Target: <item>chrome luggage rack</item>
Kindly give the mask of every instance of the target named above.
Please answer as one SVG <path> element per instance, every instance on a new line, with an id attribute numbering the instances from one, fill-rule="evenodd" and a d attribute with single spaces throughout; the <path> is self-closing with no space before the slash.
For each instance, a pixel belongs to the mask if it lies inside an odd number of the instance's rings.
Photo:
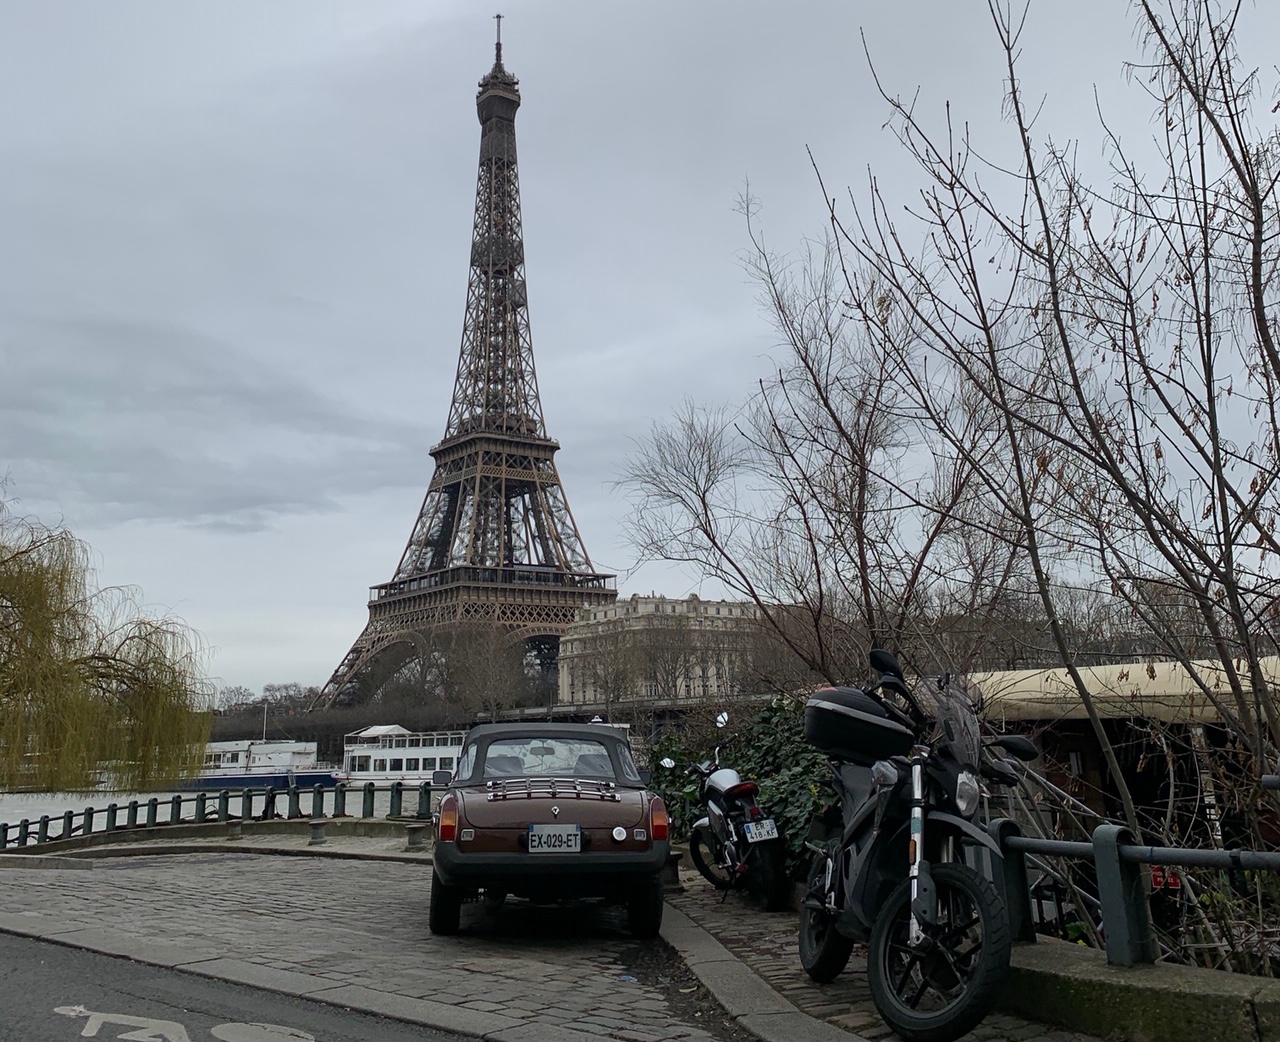
<path id="1" fill-rule="evenodd" d="M 620 802 L 621 798 L 615 782 L 597 780 L 542 778 L 530 779 L 513 778 L 490 780 L 485 783 L 488 802 L 500 799 L 547 797 L 558 798 L 596 798 L 606 801 Z"/>

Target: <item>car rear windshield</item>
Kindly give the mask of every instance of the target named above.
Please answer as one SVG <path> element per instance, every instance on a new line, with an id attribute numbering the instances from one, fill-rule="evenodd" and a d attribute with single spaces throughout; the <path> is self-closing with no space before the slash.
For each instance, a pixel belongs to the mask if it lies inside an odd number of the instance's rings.
<path id="1" fill-rule="evenodd" d="M 483 774 L 484 780 L 517 777 L 574 777 L 615 779 L 615 769 L 605 744 L 588 739 L 556 737 L 513 737 L 491 741 L 486 752 Z"/>

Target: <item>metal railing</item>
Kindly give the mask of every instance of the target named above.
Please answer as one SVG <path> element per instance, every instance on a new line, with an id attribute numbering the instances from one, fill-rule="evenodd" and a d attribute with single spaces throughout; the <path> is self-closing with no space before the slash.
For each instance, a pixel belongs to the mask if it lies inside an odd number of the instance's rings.
<path id="1" fill-rule="evenodd" d="M 1001 863 L 993 870 L 1008 913 L 1012 937 L 1016 941 L 1035 941 L 1026 855 L 1092 860 L 1095 867 L 1103 936 L 1108 964 L 1122 966 L 1154 962 L 1159 956 L 1159 947 L 1150 917 L 1144 866 L 1157 865 L 1232 871 L 1249 870 L 1280 871 L 1280 853 L 1242 849 L 1212 850 L 1141 845 L 1126 827 L 1109 822 L 1096 827 L 1090 841 L 1052 840 L 1023 836 L 1018 822 L 1002 817 L 988 824 L 988 831 L 1002 851 Z M 1263 777 L 1263 787 L 1280 790 L 1280 775 Z"/>
<path id="2" fill-rule="evenodd" d="M 410 817 L 424 822 L 432 817 L 432 787 L 429 782 L 407 787 L 402 781 L 380 786 L 370 782 L 352 790 L 343 782 L 329 788 L 320 784 L 305 790 L 293 785 L 284 789 L 250 788 L 177 794 L 163 799 L 131 800 L 127 804 L 109 803 L 103 808 L 87 805 L 82 811 L 68 810 L 57 816 L 43 815 L 36 819 L 23 819 L 15 824 L 0 821 L 0 850 L 28 847 L 98 833 L 112 833 L 174 825 L 258 820 L 355 817 L 347 811 L 350 796 L 360 796 L 360 818 L 374 818 L 377 792 L 390 792 L 387 819 Z M 414 812 L 405 814 L 405 796 L 417 796 Z M 309 814 L 303 814 L 304 793 L 309 794 Z M 255 813 L 255 802 L 261 803 L 261 810 Z M 278 807 L 283 796 L 283 811 Z"/>

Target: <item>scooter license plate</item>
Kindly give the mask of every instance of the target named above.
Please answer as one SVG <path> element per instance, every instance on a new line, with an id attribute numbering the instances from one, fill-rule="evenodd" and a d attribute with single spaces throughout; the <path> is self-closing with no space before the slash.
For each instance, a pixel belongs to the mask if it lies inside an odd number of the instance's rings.
<path id="1" fill-rule="evenodd" d="M 753 843 L 778 838 L 778 832 L 774 819 L 762 819 L 757 821 L 746 823 L 744 827 L 746 837 L 749 843 Z"/>

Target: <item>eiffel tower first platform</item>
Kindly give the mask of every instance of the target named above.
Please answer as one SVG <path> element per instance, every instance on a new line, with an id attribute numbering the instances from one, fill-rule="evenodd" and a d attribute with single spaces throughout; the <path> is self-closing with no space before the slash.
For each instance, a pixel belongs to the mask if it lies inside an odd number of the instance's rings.
<path id="1" fill-rule="evenodd" d="M 528 315 L 514 117 L 521 102 L 517 79 L 503 67 L 500 31 L 493 69 L 480 81 L 476 105 L 482 130 L 465 318 L 454 390 L 444 439 L 430 450 L 436 466 L 414 528 L 391 581 L 371 588 L 368 623 L 311 707 L 366 701 L 429 641 L 432 630 L 467 625 L 500 627 L 535 653 L 545 670 L 554 667 L 560 638 L 580 607 L 615 601 L 614 576 L 594 571 L 569 508 L 553 458 L 560 445 L 547 435 L 537 385 Z"/>

